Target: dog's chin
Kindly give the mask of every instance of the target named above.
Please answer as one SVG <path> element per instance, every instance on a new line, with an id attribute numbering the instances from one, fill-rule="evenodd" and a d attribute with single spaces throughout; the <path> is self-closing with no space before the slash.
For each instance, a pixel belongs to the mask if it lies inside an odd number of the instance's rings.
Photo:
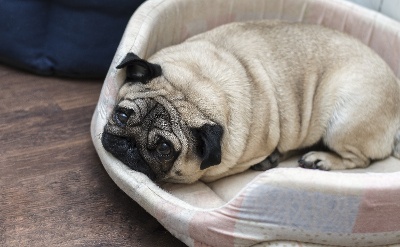
<path id="1" fill-rule="evenodd" d="M 204 173 L 204 171 L 198 170 L 200 171 L 189 173 L 191 174 L 184 174 L 176 175 L 174 172 L 167 174 L 158 181 L 158 182 L 163 183 L 168 183 L 187 184 L 191 184 L 198 181 L 202 176 Z"/>
<path id="2" fill-rule="evenodd" d="M 114 135 L 105 131 L 102 135 L 102 139 L 101 140 L 104 148 L 116 158 L 133 170 L 140 172 L 144 174 L 154 181 L 157 180 L 157 176 L 155 173 L 140 155 L 138 149 L 137 149 L 135 140 L 120 136 Z"/>

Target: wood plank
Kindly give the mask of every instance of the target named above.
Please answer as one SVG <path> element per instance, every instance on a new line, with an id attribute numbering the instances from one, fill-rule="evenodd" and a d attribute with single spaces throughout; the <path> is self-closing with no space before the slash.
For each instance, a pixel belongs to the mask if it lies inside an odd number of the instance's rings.
<path id="1" fill-rule="evenodd" d="M 0 246 L 174 246 L 183 246 L 185 245 L 168 233 L 155 219 L 117 187 L 103 168 L 91 141 L 89 131 L 91 118 L 102 86 L 102 80 L 74 80 L 35 76 L 31 74 L 0 65 L 0 242 Z"/>

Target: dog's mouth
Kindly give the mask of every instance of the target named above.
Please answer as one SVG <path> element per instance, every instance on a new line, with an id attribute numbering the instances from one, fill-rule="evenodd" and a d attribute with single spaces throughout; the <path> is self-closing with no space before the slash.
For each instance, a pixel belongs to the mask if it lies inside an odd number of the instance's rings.
<path id="1" fill-rule="evenodd" d="M 102 135 L 102 139 L 101 140 L 104 148 L 109 152 L 116 158 L 133 170 L 140 172 L 148 176 L 151 180 L 155 180 L 157 176 L 155 173 L 147 163 L 142 157 L 139 152 L 136 142 L 133 138 L 128 138 L 112 134 L 104 131 Z"/>

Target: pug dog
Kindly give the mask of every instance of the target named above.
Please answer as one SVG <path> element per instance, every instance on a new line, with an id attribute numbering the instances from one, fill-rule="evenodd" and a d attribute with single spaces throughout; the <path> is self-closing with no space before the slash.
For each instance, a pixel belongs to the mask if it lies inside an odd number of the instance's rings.
<path id="1" fill-rule="evenodd" d="M 258 21 L 227 24 L 193 37 L 180 44 L 162 49 L 147 60 L 142 59 L 130 52 L 116 67 L 126 74 L 126 79 L 118 94 L 117 104 L 102 133 L 102 144 L 107 151 L 132 169 L 143 173 L 153 180 L 180 183 L 191 183 L 200 179 L 207 182 L 244 171 L 252 167 L 257 170 L 265 170 L 276 166 L 282 154 L 305 148 L 311 149 L 299 159 L 299 166 L 312 169 L 331 170 L 367 167 L 374 160 L 383 159 L 391 155 L 400 158 L 400 92 L 399 81 L 385 62 L 369 48 L 357 40 L 342 33 L 319 26 L 275 21 Z M 321 150 L 313 149 L 316 145 L 326 147 Z"/>

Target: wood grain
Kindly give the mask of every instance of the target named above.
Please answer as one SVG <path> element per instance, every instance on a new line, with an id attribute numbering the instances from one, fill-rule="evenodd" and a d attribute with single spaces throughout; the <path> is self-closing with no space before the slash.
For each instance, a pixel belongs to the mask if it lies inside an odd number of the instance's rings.
<path id="1" fill-rule="evenodd" d="M 168 233 L 157 221 L 119 189 L 108 176 L 101 164 L 90 139 L 90 122 L 102 85 L 102 80 L 72 80 L 37 76 L 0 65 L 0 246 L 173 246 L 183 246 L 185 245 Z"/>

